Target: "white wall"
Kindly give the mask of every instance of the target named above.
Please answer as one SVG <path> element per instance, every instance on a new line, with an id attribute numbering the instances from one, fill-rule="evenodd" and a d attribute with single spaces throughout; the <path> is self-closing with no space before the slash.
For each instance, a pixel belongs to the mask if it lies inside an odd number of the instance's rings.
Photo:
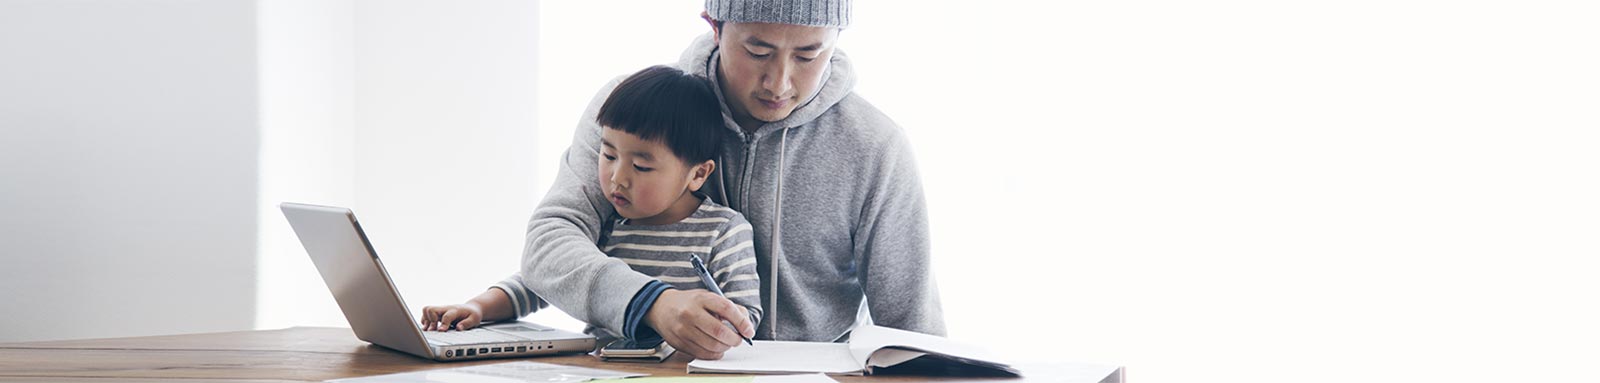
<path id="1" fill-rule="evenodd" d="M 462 302 L 518 269 L 526 221 L 544 189 L 534 187 L 537 140 L 537 4 L 526 1 L 263 1 L 262 8 L 265 141 L 263 149 L 262 264 L 259 329 L 303 325 L 348 325 L 275 205 L 286 200 L 353 207 L 413 312 L 425 305 Z"/>
<path id="2" fill-rule="evenodd" d="M 1500 2 L 1398 1 L 1290 2 L 1071 2 L 995 1 L 906 7 L 894 2 L 856 2 L 857 25 L 842 38 L 864 76 L 859 91 L 911 132 L 929 192 L 937 270 L 953 337 L 987 342 L 1022 359 L 1086 360 L 1125 364 L 1136 380 L 1157 382 L 1520 381 L 1596 381 L 1600 334 L 1596 271 L 1600 269 L 1600 113 L 1600 49 L 1600 11 L 1591 1 Z"/>
<path id="3" fill-rule="evenodd" d="M 544 190 L 534 188 L 536 153 L 538 4 L 527 1 L 419 1 L 357 0 L 356 37 L 357 142 L 356 185 L 357 212 L 414 313 L 424 305 L 462 302 L 518 269 L 527 219 Z"/>
<path id="4" fill-rule="evenodd" d="M 342 315 L 278 206 L 282 202 L 300 202 L 352 207 L 355 201 L 355 107 L 354 2 L 346 0 L 272 0 L 257 2 L 260 49 L 259 66 L 261 116 L 260 197 L 257 205 L 259 230 L 256 328 L 276 328 L 312 324 L 337 325 Z"/>
<path id="5" fill-rule="evenodd" d="M 257 157 L 254 8 L 251 1 L 7 1 L 0 1 L 0 265 L 0 307 L 12 324 L 0 327 L 0 341 L 123 336 L 249 329 L 254 318 Z"/>
<path id="6" fill-rule="evenodd" d="M 554 1 L 541 3 L 539 52 L 540 107 L 539 124 L 541 157 L 535 160 L 539 171 L 538 190 L 545 191 L 554 180 L 561 155 L 570 145 L 581 114 L 601 87 L 614 78 L 631 74 L 652 65 L 676 63 L 682 52 L 694 38 L 709 32 L 709 27 L 699 17 L 704 1 L 674 0 L 670 1 L 616 1 L 608 2 Z"/>

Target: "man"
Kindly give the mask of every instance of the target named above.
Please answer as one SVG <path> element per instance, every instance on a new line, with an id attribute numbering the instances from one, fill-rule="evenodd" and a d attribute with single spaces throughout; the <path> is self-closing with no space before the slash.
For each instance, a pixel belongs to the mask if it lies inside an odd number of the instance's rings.
<path id="1" fill-rule="evenodd" d="M 703 290 L 683 291 L 634 271 L 619 259 L 609 258 L 594 246 L 604 222 L 615 213 L 604 192 L 592 185 L 601 128 L 594 122 L 598 108 L 618 82 L 614 81 L 598 93 L 583 116 L 554 185 L 530 219 L 521 273 L 511 278 L 541 297 L 579 319 L 629 338 L 660 338 L 697 358 L 715 359 L 741 342 L 739 334 L 773 340 L 833 341 L 846 338 L 864 304 L 877 325 L 939 335 L 946 333 L 937 288 L 930 269 L 930 248 L 923 190 L 906 136 L 890 119 L 851 91 L 857 79 L 849 59 L 834 46 L 841 30 L 850 24 L 850 0 L 708 0 L 703 15 L 712 32 L 696 40 L 675 66 L 713 81 L 728 130 L 715 174 L 701 191 L 716 202 L 742 212 L 751 222 L 758 262 L 761 302 L 767 314 L 758 327 L 746 320 L 733 302 Z M 524 314 L 545 303 L 519 302 Z"/>

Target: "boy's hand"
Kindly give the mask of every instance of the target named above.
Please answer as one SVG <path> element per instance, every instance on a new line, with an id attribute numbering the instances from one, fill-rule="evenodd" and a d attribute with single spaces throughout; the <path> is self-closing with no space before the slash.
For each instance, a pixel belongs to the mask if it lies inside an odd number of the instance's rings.
<path id="1" fill-rule="evenodd" d="M 439 306 L 427 306 L 422 310 L 421 321 L 424 331 L 434 331 L 465 330 L 473 328 L 482 323 L 483 317 L 483 309 L 476 303 L 469 302 L 462 304 Z"/>
<path id="2" fill-rule="evenodd" d="M 687 291 L 668 289 L 659 296 L 645 316 L 645 323 L 657 331 L 668 344 L 699 359 L 713 360 L 720 359 L 724 352 L 743 343 L 739 333 L 749 337 L 755 337 L 755 330 L 745 309 L 725 298 L 704 290 Z M 722 322 L 730 322 L 739 334 Z"/>

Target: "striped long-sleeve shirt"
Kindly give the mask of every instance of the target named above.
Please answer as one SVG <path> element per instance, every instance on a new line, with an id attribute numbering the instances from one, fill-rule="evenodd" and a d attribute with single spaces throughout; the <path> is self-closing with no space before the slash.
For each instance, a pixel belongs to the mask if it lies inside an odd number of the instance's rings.
<path id="1" fill-rule="evenodd" d="M 667 287 L 683 290 L 704 289 L 701 279 L 690 263 L 690 254 L 699 255 L 726 297 L 747 310 L 752 324 L 759 324 L 763 313 L 759 294 L 760 286 L 751 225 L 739 212 L 714 203 L 707 197 L 691 216 L 675 223 L 664 225 L 634 225 L 625 220 L 616 221 L 609 232 L 604 233 L 599 247 L 605 254 L 629 265 L 632 269 L 662 282 L 648 285 L 636 294 L 636 304 L 643 298 L 645 308 Z M 519 318 L 548 305 L 527 287 L 520 272 L 492 286 L 506 291 Z M 602 346 L 612 339 L 633 335 L 633 329 L 606 329 L 591 323 L 584 331 L 600 338 Z M 641 310 L 626 321 L 626 327 L 637 326 L 643 315 Z"/>

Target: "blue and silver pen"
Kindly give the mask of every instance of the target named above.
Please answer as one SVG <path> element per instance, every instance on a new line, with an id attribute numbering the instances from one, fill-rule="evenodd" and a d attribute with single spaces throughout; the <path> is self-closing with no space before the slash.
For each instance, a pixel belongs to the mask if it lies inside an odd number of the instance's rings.
<path id="1" fill-rule="evenodd" d="M 723 293 L 713 279 L 708 269 L 699 257 L 695 254 L 691 254 L 691 263 L 696 270 L 706 288 L 717 295 L 725 297 Z M 753 346 L 753 341 L 742 335 L 737 328 L 733 328 L 733 325 L 727 321 L 723 322 L 734 330 L 736 334 L 748 344 Z"/>

